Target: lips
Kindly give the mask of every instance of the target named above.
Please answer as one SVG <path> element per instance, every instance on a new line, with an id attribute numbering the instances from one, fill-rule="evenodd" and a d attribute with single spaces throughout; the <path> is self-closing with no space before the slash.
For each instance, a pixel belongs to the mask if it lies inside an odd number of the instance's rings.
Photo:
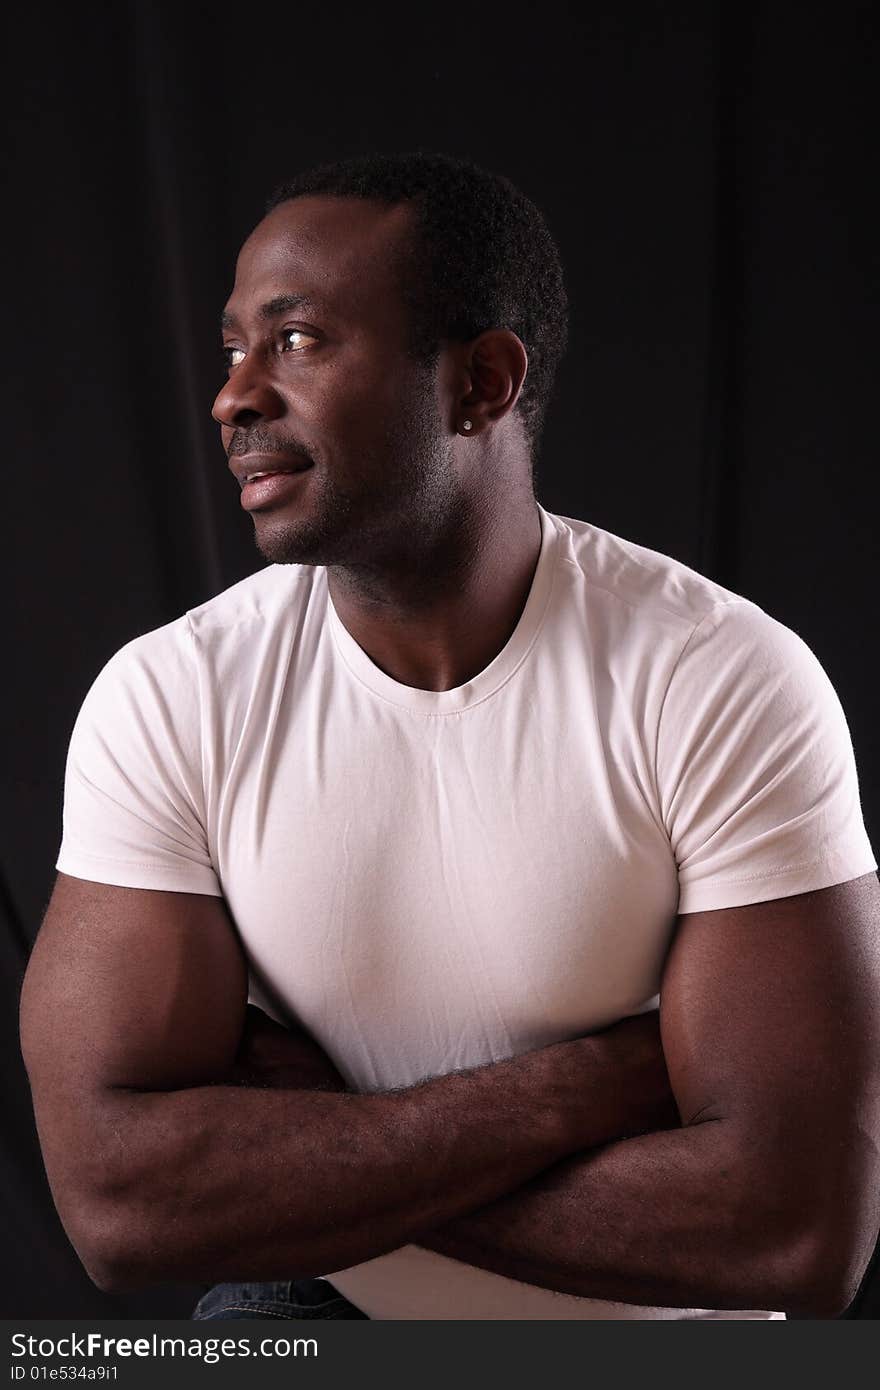
<path id="1" fill-rule="evenodd" d="M 310 462 L 302 459 L 295 459 L 275 454 L 251 453 L 230 458 L 229 466 L 242 488 L 257 475 L 268 477 L 284 474 L 292 474 L 302 472 L 312 466 Z"/>
<path id="2" fill-rule="evenodd" d="M 277 471 L 245 481 L 241 490 L 240 500 L 242 509 L 249 512 L 263 511 L 281 505 L 286 505 L 294 501 L 302 489 L 308 486 L 303 480 L 304 474 L 311 470 L 311 465 L 293 470 Z"/>

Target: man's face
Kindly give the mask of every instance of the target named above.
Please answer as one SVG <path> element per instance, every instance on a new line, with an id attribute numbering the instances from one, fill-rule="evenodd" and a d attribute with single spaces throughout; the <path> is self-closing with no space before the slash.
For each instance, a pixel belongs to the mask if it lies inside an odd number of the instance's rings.
<path id="1" fill-rule="evenodd" d="M 241 502 L 254 518 L 256 546 L 269 562 L 368 565 L 411 561 L 449 525 L 460 490 L 454 464 L 454 434 L 442 388 L 443 364 L 427 368 L 408 355 L 409 318 L 399 284 L 398 249 L 408 232 L 411 210 L 404 204 L 389 207 L 359 199 L 309 196 L 279 204 L 254 230 L 239 254 L 234 287 L 225 311 L 223 337 L 230 372 L 212 410 L 236 476 L 280 469 L 301 470 L 244 484 Z"/>

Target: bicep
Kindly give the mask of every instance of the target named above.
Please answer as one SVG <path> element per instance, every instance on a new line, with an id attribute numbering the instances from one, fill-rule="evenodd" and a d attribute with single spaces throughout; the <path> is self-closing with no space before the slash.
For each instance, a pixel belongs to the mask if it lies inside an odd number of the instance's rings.
<path id="1" fill-rule="evenodd" d="M 58 877 L 27 971 L 21 1001 L 22 1048 L 38 1107 L 63 1089 L 81 1095 L 111 1088 L 172 1089 L 214 1080 L 232 1063 L 241 1036 L 247 997 L 247 971 L 241 947 L 222 897 L 191 893 L 125 888 L 62 875 Z"/>
<path id="2" fill-rule="evenodd" d="M 794 1144 L 811 1149 L 810 1161 L 820 1164 L 842 1145 L 849 1145 L 853 1159 L 874 1163 L 880 1142 L 878 1095 L 880 1088 L 880 885 L 874 873 L 833 887 L 765 902 L 680 916 L 664 974 L 661 997 L 661 1031 L 670 1079 L 684 1124 L 714 1118 L 733 1121 L 756 1147 L 777 1155 Z"/>

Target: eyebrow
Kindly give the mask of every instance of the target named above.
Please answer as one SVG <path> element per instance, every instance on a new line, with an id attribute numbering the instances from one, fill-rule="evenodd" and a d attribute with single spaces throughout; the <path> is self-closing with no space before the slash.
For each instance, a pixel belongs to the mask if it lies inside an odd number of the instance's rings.
<path id="1" fill-rule="evenodd" d="M 262 305 L 257 312 L 258 319 L 263 322 L 267 322 L 281 314 L 303 307 L 314 308 L 316 303 L 308 295 L 291 293 L 277 296 Z M 229 311 L 224 311 L 221 316 L 221 330 L 237 327 L 238 321 Z"/>

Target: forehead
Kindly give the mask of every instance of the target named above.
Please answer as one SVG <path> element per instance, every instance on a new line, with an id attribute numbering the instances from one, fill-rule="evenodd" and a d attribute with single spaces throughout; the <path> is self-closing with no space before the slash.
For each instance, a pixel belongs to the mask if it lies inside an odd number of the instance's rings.
<path id="1" fill-rule="evenodd" d="M 347 317 L 389 309 L 389 299 L 397 306 L 399 299 L 396 268 L 398 256 L 411 225 L 412 211 L 405 203 L 391 206 L 352 197 L 307 196 L 284 202 L 270 212 L 246 240 L 238 256 L 234 288 L 226 309 L 235 315 L 244 317 L 258 305 L 289 294 L 304 295 Z"/>

